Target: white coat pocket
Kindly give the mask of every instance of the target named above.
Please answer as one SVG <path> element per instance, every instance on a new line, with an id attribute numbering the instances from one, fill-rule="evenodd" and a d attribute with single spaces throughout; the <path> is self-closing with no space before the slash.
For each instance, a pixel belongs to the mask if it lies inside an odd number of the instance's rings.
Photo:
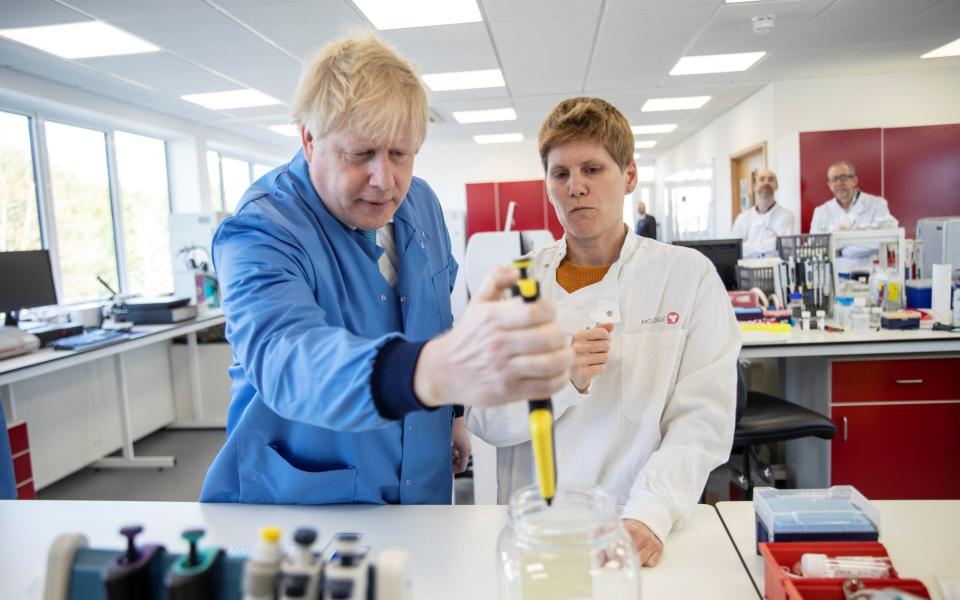
<path id="1" fill-rule="evenodd" d="M 621 409 L 626 420 L 634 424 L 659 424 L 667 399 L 673 391 L 682 353 L 686 331 L 678 326 L 663 331 L 621 334 Z"/>

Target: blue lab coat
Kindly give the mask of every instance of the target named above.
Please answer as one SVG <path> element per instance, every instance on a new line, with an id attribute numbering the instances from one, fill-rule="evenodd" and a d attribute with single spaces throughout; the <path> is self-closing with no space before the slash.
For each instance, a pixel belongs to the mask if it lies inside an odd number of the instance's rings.
<path id="1" fill-rule="evenodd" d="M 17 495 L 16 484 L 11 451 L 2 404 L 2 399 L 0 399 L 0 424 L 4 424 L 4 429 L 0 438 L 0 499 L 16 499 Z"/>
<path id="2" fill-rule="evenodd" d="M 457 270 L 439 203 L 430 186 L 416 177 L 394 217 L 398 280 L 396 290 L 383 279 L 376 262 L 383 250 L 337 220 L 322 203 L 309 179 L 303 152 L 254 183 L 231 216 L 222 223 L 212 240 L 215 266 L 222 287 L 227 339 L 232 344 L 234 361 L 229 371 L 232 383 L 226 443 L 211 465 L 201 492 L 200 501 L 301 504 L 365 503 L 450 503 L 452 483 L 451 453 L 452 407 L 412 412 L 398 421 L 382 418 L 372 400 L 370 379 L 377 352 L 390 340 L 424 341 L 452 326 L 450 295 Z"/>

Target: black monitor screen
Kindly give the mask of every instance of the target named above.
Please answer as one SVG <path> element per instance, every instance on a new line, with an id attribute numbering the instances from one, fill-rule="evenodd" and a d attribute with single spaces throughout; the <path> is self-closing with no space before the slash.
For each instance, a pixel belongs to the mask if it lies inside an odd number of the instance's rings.
<path id="1" fill-rule="evenodd" d="M 57 304 L 57 297 L 53 279 L 49 253 L 46 249 L 33 251 L 0 252 L 0 312 L 17 311 L 24 308 Z"/>
<path id="2" fill-rule="evenodd" d="M 727 290 L 737 290 L 736 269 L 737 263 L 742 257 L 742 239 L 736 239 L 677 241 L 673 242 L 675 245 L 689 247 L 697 250 L 706 256 L 714 265 Z"/>

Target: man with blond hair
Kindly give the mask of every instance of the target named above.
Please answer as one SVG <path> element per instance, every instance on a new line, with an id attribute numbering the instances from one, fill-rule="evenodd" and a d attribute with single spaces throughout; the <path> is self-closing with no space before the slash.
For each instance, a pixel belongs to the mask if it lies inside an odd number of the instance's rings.
<path id="1" fill-rule="evenodd" d="M 622 216 L 624 199 L 637 185 L 633 135 L 625 117 L 613 105 L 599 98 L 573 98 L 560 102 L 545 120 L 539 134 L 539 151 L 545 171 L 548 196 L 565 231 L 563 238 L 532 253 L 532 275 L 542 283 L 541 294 L 556 303 L 559 323 L 570 337 L 577 360 L 568 385 L 553 397 L 558 486 L 599 485 L 612 493 L 623 506 L 622 519 L 645 566 L 657 564 L 671 528 L 692 513 L 711 470 L 727 461 L 733 440 L 737 359 L 741 340 L 726 291 L 714 267 L 701 253 L 630 234 Z M 492 408 L 467 407 L 468 427 L 484 440 L 497 446 L 498 482 L 501 501 L 513 491 L 532 482 L 530 434 L 524 407 L 512 405 Z"/>
<path id="2" fill-rule="evenodd" d="M 450 503 L 453 471 L 465 469 L 470 441 L 453 404 L 487 406 L 548 395 L 564 386 L 573 358 L 548 302 L 529 304 L 498 299 L 519 277 L 515 269 L 496 270 L 454 327 L 449 298 L 457 270 L 438 200 L 427 183 L 413 176 L 414 158 L 424 140 L 428 121 L 427 97 L 411 65 L 375 36 L 367 35 L 331 43 L 306 67 L 293 104 L 293 117 L 301 132 L 302 149 L 291 160 L 254 183 L 214 236 L 213 255 L 222 288 L 227 337 L 233 348 L 232 401 L 228 414 L 227 441 L 209 469 L 201 494 L 202 501 L 305 504 L 352 503 Z"/>

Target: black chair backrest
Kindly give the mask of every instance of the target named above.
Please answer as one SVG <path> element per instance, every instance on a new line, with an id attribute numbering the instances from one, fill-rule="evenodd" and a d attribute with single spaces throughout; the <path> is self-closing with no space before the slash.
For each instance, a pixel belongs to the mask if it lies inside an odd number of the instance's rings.
<path id="1" fill-rule="evenodd" d="M 737 360 L 737 400 L 735 418 L 735 423 L 738 423 L 745 409 L 747 402 L 748 391 L 747 374 L 747 370 L 748 362 Z"/>

